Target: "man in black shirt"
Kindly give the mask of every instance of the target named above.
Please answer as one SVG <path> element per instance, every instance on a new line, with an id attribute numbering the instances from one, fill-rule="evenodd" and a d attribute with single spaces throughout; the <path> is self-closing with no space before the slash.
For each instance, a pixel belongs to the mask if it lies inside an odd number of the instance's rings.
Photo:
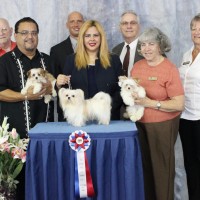
<path id="1" fill-rule="evenodd" d="M 18 21 L 15 25 L 15 34 L 14 34 L 17 45 L 13 51 L 9 52 L 0 58 L 0 123 L 2 123 L 4 116 L 8 116 L 8 123 L 10 124 L 10 128 L 16 128 L 16 129 L 20 136 L 22 138 L 26 137 L 29 129 L 39 122 L 44 122 L 49 120 L 51 115 L 50 110 L 50 106 L 44 103 L 43 95 L 52 93 L 52 88 L 50 83 L 44 84 L 42 90 L 36 94 L 32 94 L 32 90 L 30 89 L 27 94 L 23 95 L 20 92 L 25 85 L 27 78 L 27 73 L 30 69 L 35 68 L 47 68 L 49 65 L 49 56 L 37 50 L 38 40 L 38 35 L 39 31 L 38 24 L 31 18 L 27 17 Z M 24 200 L 24 187 L 22 187 L 24 179 L 23 178 L 18 186 L 19 191 L 17 195 L 17 199 Z"/>

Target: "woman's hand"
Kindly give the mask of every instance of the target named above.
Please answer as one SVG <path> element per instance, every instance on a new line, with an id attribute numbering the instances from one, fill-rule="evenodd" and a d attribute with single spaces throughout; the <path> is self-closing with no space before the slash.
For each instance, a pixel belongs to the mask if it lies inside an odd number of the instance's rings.
<path id="1" fill-rule="evenodd" d="M 158 109 L 157 107 L 157 103 L 159 102 L 161 106 L 160 106 L 159 110 L 167 112 L 172 112 L 183 111 L 184 107 L 184 95 L 183 95 L 172 97 L 168 100 L 161 101 L 157 100 L 154 100 L 147 97 L 141 98 L 140 99 L 136 93 L 133 93 L 132 95 L 134 99 L 136 105 L 141 105 L 145 107 L 153 108 L 154 109 Z"/>
<path id="2" fill-rule="evenodd" d="M 70 80 L 71 76 L 67 76 L 62 74 L 59 74 L 56 81 L 56 85 L 59 89 L 62 85 L 69 84 L 70 82 Z"/>

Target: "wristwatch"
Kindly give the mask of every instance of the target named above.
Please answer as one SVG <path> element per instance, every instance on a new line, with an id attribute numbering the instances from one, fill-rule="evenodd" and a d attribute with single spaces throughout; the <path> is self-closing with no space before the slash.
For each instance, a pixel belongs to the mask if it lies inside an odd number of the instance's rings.
<path id="1" fill-rule="evenodd" d="M 159 100 L 156 105 L 156 108 L 159 110 L 161 106 L 161 104 Z"/>

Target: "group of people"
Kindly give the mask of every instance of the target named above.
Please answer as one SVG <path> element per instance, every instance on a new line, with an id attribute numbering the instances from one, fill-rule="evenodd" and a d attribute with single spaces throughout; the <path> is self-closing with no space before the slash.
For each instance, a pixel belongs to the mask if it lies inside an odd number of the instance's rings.
<path id="1" fill-rule="evenodd" d="M 37 22 L 29 16 L 19 20 L 15 25 L 14 35 L 16 44 L 10 40 L 13 31 L 6 19 L 0 19 L 0 65 L 0 122 L 4 116 L 8 116 L 11 127 L 15 127 L 21 136 L 25 138 L 29 129 L 39 122 L 53 121 L 53 103 L 44 104 L 43 96 L 52 92 L 52 85 L 48 81 L 39 93 L 33 95 L 31 88 L 25 96 L 20 93 L 27 79 L 27 71 L 32 68 L 39 67 L 46 69 L 56 77 L 56 89 L 70 85 L 74 89 L 80 88 L 85 92 L 85 98 L 93 97 L 98 91 L 104 91 L 112 96 L 111 120 L 120 120 L 120 111 L 123 104 L 118 83 L 118 76 L 123 75 L 133 77 L 146 91 L 146 98 L 140 98 L 133 94 L 136 104 L 145 106 L 144 116 L 136 124 L 139 134 L 143 166 L 145 200 L 174 200 L 174 182 L 175 170 L 174 147 L 178 133 L 180 134 L 183 147 L 184 159 L 187 177 L 189 196 L 190 200 L 200 199 L 200 135 L 200 106 L 198 101 L 200 97 L 199 88 L 200 78 L 198 74 L 198 64 L 200 64 L 200 14 L 196 15 L 191 22 L 190 28 L 194 46 L 184 55 L 182 64 L 179 69 L 167 58 L 165 53 L 170 51 L 171 47 L 168 37 L 159 29 L 154 27 L 147 29 L 140 35 L 140 23 L 139 16 L 133 11 L 126 11 L 121 16 L 119 25 L 124 41 L 109 51 L 105 32 L 101 24 L 95 20 L 85 20 L 82 14 L 76 11 L 69 14 L 66 25 L 69 31 L 69 37 L 64 41 L 51 48 L 49 56 L 37 50 L 39 29 Z M 63 121 L 63 113 L 57 104 L 58 121 Z M 23 199 L 20 193 L 19 199 Z"/>

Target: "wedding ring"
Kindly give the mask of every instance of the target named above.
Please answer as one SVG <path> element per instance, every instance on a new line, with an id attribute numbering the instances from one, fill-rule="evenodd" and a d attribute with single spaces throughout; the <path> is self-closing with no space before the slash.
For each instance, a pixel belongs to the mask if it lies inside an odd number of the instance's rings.
<path id="1" fill-rule="evenodd" d="M 40 95 L 41 98 L 43 98 L 43 95 Z"/>

